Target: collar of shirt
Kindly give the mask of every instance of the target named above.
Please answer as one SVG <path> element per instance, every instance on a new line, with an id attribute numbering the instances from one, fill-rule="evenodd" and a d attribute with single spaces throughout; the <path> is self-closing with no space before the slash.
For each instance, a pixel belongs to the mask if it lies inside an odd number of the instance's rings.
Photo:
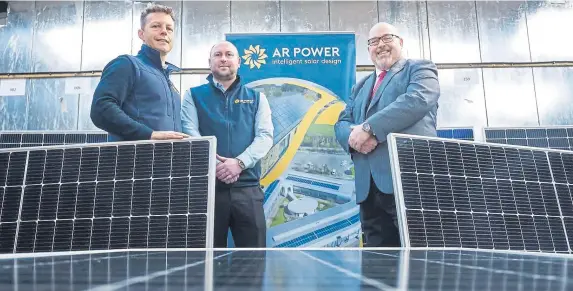
<path id="1" fill-rule="evenodd" d="M 378 79 L 378 78 L 382 72 L 382 70 L 379 70 L 377 67 L 376 69 L 376 79 Z M 386 71 L 387 73 L 387 70 Z"/>
<path id="2" fill-rule="evenodd" d="M 152 48 L 145 44 L 142 44 L 138 54 L 147 57 L 152 62 L 155 67 L 159 68 L 163 68 L 165 72 L 169 74 L 174 71 L 180 71 L 182 70 L 178 67 L 166 61 L 164 65 L 162 62 L 160 56 L 160 52 Z"/>
<path id="3" fill-rule="evenodd" d="M 226 92 L 226 90 L 224 86 L 220 83 L 217 81 L 213 82 L 215 83 L 215 86 L 223 92 Z"/>
<path id="4" fill-rule="evenodd" d="M 216 88 L 220 89 L 224 94 L 226 91 L 225 87 L 213 76 L 212 80 Z"/>

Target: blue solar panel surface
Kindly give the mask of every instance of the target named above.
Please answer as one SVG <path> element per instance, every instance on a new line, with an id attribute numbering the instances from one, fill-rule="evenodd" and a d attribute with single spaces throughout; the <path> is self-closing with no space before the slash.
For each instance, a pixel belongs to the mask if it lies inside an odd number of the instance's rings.
<path id="1" fill-rule="evenodd" d="M 275 247 L 281 248 L 282 247 L 298 247 L 308 243 L 326 236 L 331 233 L 336 232 L 352 225 L 359 222 L 360 218 L 358 214 L 346 219 L 342 220 L 333 224 L 331 224 L 313 231 L 314 232 L 308 233 L 303 235 L 285 242 L 279 244 Z"/>
<path id="2" fill-rule="evenodd" d="M 485 128 L 484 130 L 486 142 L 534 147 L 567 150 L 573 150 L 573 127 L 568 126 L 556 127 L 541 127 L 519 128 Z"/>
<path id="3" fill-rule="evenodd" d="M 71 145 L 47 148 L 39 147 L 0 150 L 0 200 L 2 207 L 0 226 L 0 253 L 17 253 L 38 252 L 121 249 L 155 247 L 206 247 L 207 232 L 208 170 L 210 154 L 210 142 L 203 138 L 199 140 L 185 140 L 173 142 L 143 142 L 114 144 L 108 143 L 89 145 Z"/>
<path id="4" fill-rule="evenodd" d="M 474 133 L 473 128 L 438 128 L 437 132 L 437 136 L 441 138 L 455 139 L 466 140 L 474 140 Z"/>
<path id="5" fill-rule="evenodd" d="M 313 103 L 313 102 L 307 99 L 302 94 L 295 94 L 286 96 L 269 98 L 269 103 L 272 113 L 272 118 L 274 129 L 274 143 L 277 143 L 292 130 L 296 127 Z"/>
<path id="6" fill-rule="evenodd" d="M 264 200 L 263 204 L 264 203 L 266 203 L 266 202 L 270 197 L 270 196 L 278 184 L 280 182 L 277 180 L 273 182 L 272 182 L 265 191 Z"/>
<path id="7" fill-rule="evenodd" d="M 395 135 L 390 147 L 394 149 L 394 170 L 400 187 L 397 187 L 398 206 L 402 224 L 404 243 L 413 247 L 456 247 L 566 253 L 572 252 L 569 243 L 573 241 L 572 232 L 568 223 L 572 222 L 573 204 L 568 182 L 573 182 L 573 173 L 570 179 L 557 178 L 573 172 L 573 154 L 567 153 L 549 154 L 543 149 L 525 149 L 510 146 L 401 135 Z M 554 183 L 563 183 L 563 189 L 554 187 Z"/>
<path id="8" fill-rule="evenodd" d="M 91 143 L 99 143 L 107 141 L 107 133 L 103 132 L 95 132 L 87 131 L 89 132 L 75 131 L 51 131 L 41 132 L 31 131 L 29 132 L 0 132 L 0 148 L 16 148 L 25 147 L 46 146 Z"/>
<path id="9" fill-rule="evenodd" d="M 4 290 L 242 290 L 368 291 L 373 290 L 527 290 L 573 290 L 573 261 L 572 257 L 544 256 L 540 254 L 518 254 L 494 252 L 459 250 L 376 250 L 372 249 L 326 250 L 262 250 L 234 250 L 209 252 L 199 251 L 172 251 L 158 250 L 109 253 L 67 254 L 55 256 L 8 258 L 0 259 L 0 276 Z"/>
<path id="10" fill-rule="evenodd" d="M 291 175 L 289 175 L 285 180 L 289 180 L 307 184 L 316 186 L 330 189 L 335 190 L 339 190 L 341 186 L 328 183 L 324 182 L 302 177 Z"/>

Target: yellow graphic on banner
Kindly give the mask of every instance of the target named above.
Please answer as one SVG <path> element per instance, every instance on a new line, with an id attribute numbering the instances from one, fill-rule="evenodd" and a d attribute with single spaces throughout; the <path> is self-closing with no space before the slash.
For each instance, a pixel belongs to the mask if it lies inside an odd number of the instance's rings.
<path id="1" fill-rule="evenodd" d="M 315 120 L 319 112 L 329 103 L 337 99 L 327 92 L 318 88 L 311 88 L 309 85 L 302 82 L 298 82 L 295 80 L 286 82 L 288 83 L 309 89 L 314 91 L 321 95 L 321 98 L 315 103 L 311 107 L 307 112 L 302 120 L 299 124 L 289 146 L 281 158 L 265 177 L 262 178 L 260 183 L 265 187 L 280 177 L 288 167 L 288 166 L 296 154 L 309 128 Z"/>
<path id="2" fill-rule="evenodd" d="M 324 125 L 335 125 L 335 124 L 338 120 L 341 111 L 345 109 L 345 104 L 341 102 L 338 102 L 325 109 L 324 112 L 319 115 L 315 122 L 315 124 Z"/>

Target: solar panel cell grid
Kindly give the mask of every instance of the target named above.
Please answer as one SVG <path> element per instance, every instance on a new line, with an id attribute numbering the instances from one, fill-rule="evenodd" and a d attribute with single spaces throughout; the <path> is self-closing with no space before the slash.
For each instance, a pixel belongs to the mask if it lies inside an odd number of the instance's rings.
<path id="1" fill-rule="evenodd" d="M 568 150 L 573 150 L 573 128 L 569 126 L 564 126 L 560 127 L 542 127 L 520 128 L 485 128 L 484 132 L 487 142 L 525 146 L 546 148 Z"/>
<path id="2" fill-rule="evenodd" d="M 570 176 L 573 181 L 573 155 L 565 153 L 550 153 L 549 158 L 543 150 L 515 148 L 508 146 L 491 146 L 479 143 L 397 135 L 390 145 L 395 148 L 394 163 L 397 168 L 398 207 L 402 209 L 403 232 L 404 238 L 412 247 L 458 247 L 555 252 L 570 252 L 570 247 L 563 224 L 573 216 L 573 199 L 569 191 L 567 181 Z M 553 185 L 553 176 L 556 183 L 565 183 Z"/>
<path id="3" fill-rule="evenodd" d="M 107 141 L 107 134 L 102 132 L 82 131 L 49 131 L 45 132 L 33 131 L 24 131 L 20 132 L 6 132 L 0 133 L 0 148 L 11 148 L 30 147 L 47 146 L 91 143 L 101 143 Z"/>
<path id="4" fill-rule="evenodd" d="M 2 235 L 0 251 L 33 252 L 104 249 L 139 248 L 175 246 L 180 247 L 205 247 L 209 185 L 208 170 L 212 152 L 209 139 L 177 142 L 124 144 L 119 145 L 109 144 L 44 149 L 32 148 L 0 153 L 0 197 L 2 202 L 0 228 Z M 20 212 L 20 201 L 23 196 L 23 201 Z M 196 167 L 189 170 L 192 163 Z"/>
<path id="5" fill-rule="evenodd" d="M 17 258 L 5 258 L 0 261 L 0 277 L 5 278 L 3 288 L 9 290 L 39 290 L 49 286 L 54 290 L 115 290 L 119 289 L 206 290 L 327 290 L 331 291 L 378 290 L 538 290 L 571 290 L 573 286 L 570 274 L 572 261 L 570 257 L 547 256 L 540 254 L 516 254 L 497 252 L 458 250 L 389 250 L 360 249 L 314 250 L 285 250 L 271 251 L 262 250 L 232 250 L 209 252 L 195 250 L 181 251 L 137 251 L 106 253 L 72 254 L 52 256 L 21 256 Z"/>
<path id="6" fill-rule="evenodd" d="M 277 143 L 297 125 L 300 120 L 312 105 L 313 103 L 300 94 L 295 94 L 284 97 L 272 98 L 269 101 L 271 109 L 273 113 L 274 138 L 274 142 Z"/>
<path id="7" fill-rule="evenodd" d="M 18 144 L 22 142 L 22 136 L 21 134 L 13 133 L 4 133 L 0 134 L 0 143 L 7 143 L 14 144 Z"/>
<path id="8" fill-rule="evenodd" d="M 438 128 L 437 132 L 437 136 L 443 138 L 457 139 L 466 140 L 474 140 L 474 135 L 473 128 Z"/>

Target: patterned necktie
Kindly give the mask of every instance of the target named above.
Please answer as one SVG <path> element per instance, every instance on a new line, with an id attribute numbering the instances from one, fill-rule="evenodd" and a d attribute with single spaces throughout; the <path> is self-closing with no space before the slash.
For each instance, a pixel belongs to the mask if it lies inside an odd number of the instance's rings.
<path id="1" fill-rule="evenodd" d="M 381 84 L 383 79 L 385 76 L 387 72 L 386 71 L 382 71 L 379 76 L 375 85 L 371 93 L 370 98 L 372 98 L 378 89 Z"/>

